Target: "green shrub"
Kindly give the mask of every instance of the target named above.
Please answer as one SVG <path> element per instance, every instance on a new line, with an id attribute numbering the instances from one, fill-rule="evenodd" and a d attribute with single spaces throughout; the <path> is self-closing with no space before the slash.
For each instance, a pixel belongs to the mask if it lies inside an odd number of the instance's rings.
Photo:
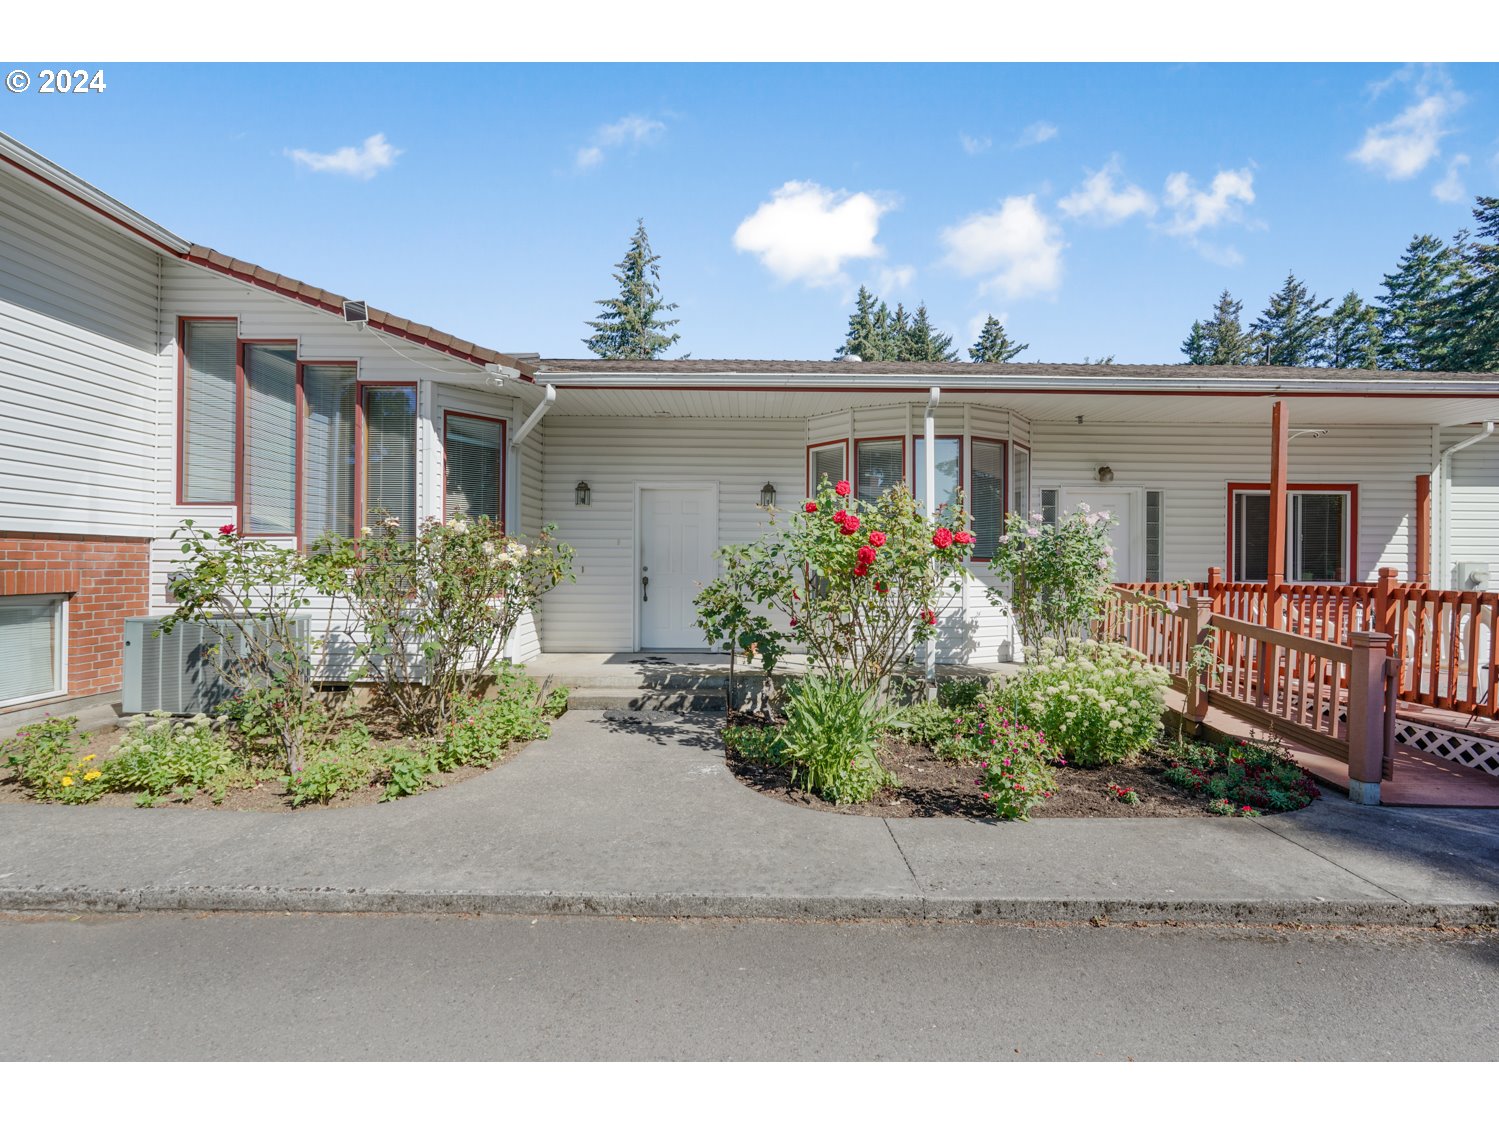
<path id="1" fill-rule="evenodd" d="M 385 791 L 381 798 L 382 803 L 423 791 L 429 787 L 431 778 L 440 771 L 437 755 L 430 749 L 417 746 L 399 745 L 387 748 L 381 755 L 380 768 L 375 780 L 385 782 Z"/>
<path id="2" fill-rule="evenodd" d="M 1261 816 L 1261 812 L 1248 804 L 1236 805 L 1230 800 L 1220 798 L 1212 801 L 1208 804 L 1208 810 L 1217 815 L 1232 817 L 1251 818 Z"/>
<path id="3" fill-rule="evenodd" d="M 452 720 L 442 733 L 436 753 L 439 768 L 446 772 L 460 767 L 490 765 L 501 757 L 512 743 L 548 737 L 549 727 L 543 715 L 539 686 L 526 675 L 523 666 L 504 664 L 497 669 L 493 697 L 481 700 L 460 696 L 451 701 Z"/>
<path id="4" fill-rule="evenodd" d="M 1162 778 L 1180 789 L 1212 798 L 1210 809 L 1226 815 L 1215 805 L 1226 804 L 1232 814 L 1244 814 L 1239 809 L 1289 811 L 1304 807 L 1319 795 L 1316 784 L 1278 743 L 1249 739 L 1235 739 L 1219 743 L 1185 742 L 1172 749 L 1168 767 Z"/>
<path id="5" fill-rule="evenodd" d="M 1006 820 L 1029 820 L 1029 811 L 1055 794 L 1057 778 L 1045 759 L 1050 750 L 1043 734 L 1028 727 L 1006 723 L 993 733 L 988 759 L 982 763 L 984 774 L 979 781 L 982 794 L 997 817 Z"/>
<path id="6" fill-rule="evenodd" d="M 41 721 L 24 726 L 2 746 L 5 764 L 14 770 L 18 782 L 36 800 L 74 804 L 88 803 L 98 799 L 107 789 L 102 769 L 94 754 L 79 756 L 78 751 L 86 746 L 89 735 L 76 732 L 77 717 L 48 716 Z"/>
<path id="7" fill-rule="evenodd" d="M 1073 645 L 1073 654 L 1066 658 L 1049 649 L 1000 689 L 999 702 L 1015 721 L 1043 731 L 1052 749 L 1074 764 L 1092 768 L 1127 760 L 1153 745 L 1162 730 L 1163 692 L 1170 679 L 1164 670 L 1150 666 L 1138 653 L 1119 645 L 1089 642 Z"/>
<path id="8" fill-rule="evenodd" d="M 294 806 L 310 802 L 327 804 L 336 796 L 368 787 L 376 774 L 377 762 L 370 731 L 361 723 L 352 723 L 332 739 L 309 750 L 304 765 L 283 779 Z"/>
<path id="9" fill-rule="evenodd" d="M 560 718 L 566 713 L 568 708 L 569 688 L 565 685 L 553 687 L 541 701 L 541 709 L 543 717 L 549 720 L 554 720 Z"/>
<path id="10" fill-rule="evenodd" d="M 183 724 L 163 713 L 133 718 L 121 746 L 121 752 L 104 766 L 105 782 L 110 791 L 138 792 L 137 805 L 151 807 L 158 799 L 174 791 L 188 798 L 200 791 L 208 792 L 215 803 L 222 802 L 237 762 L 226 733 L 203 715 Z"/>
<path id="11" fill-rule="evenodd" d="M 757 764 L 778 765 L 783 763 L 784 755 L 779 731 L 775 727 L 743 725 L 726 727 L 724 731 L 725 744 L 742 760 Z"/>
<path id="12" fill-rule="evenodd" d="M 922 702 L 896 710 L 890 727 L 911 744 L 934 748 L 951 740 L 964 724 L 964 718 L 936 702 Z"/>
<path id="13" fill-rule="evenodd" d="M 807 676 L 790 686 L 785 725 L 780 732 L 785 760 L 791 765 L 793 783 L 836 804 L 866 802 L 882 789 L 894 785 L 895 779 L 878 761 L 876 749 L 880 734 L 890 718 L 877 702 L 875 687 L 860 689 L 847 679 Z"/>
<path id="14" fill-rule="evenodd" d="M 964 711 L 972 709 L 986 692 L 988 685 L 986 680 L 979 678 L 947 679 L 938 681 L 937 700 L 941 706 L 950 710 Z"/>

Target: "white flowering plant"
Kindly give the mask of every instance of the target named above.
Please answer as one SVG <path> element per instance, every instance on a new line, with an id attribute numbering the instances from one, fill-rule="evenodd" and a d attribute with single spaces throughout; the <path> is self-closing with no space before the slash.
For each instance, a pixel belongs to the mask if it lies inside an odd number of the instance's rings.
<path id="1" fill-rule="evenodd" d="M 1111 592 L 1114 568 L 1110 529 L 1114 524 L 1112 517 L 1080 503 L 1075 511 L 1048 525 L 1037 511 L 1028 518 L 1011 512 L 991 563 L 991 570 L 1009 582 L 1009 593 L 990 588 L 988 596 L 992 604 L 1010 610 L 1026 652 L 1035 652 L 1048 637 L 1061 645 L 1064 654 L 1072 643 L 1085 637 L 1091 620 L 1098 616 Z"/>
<path id="2" fill-rule="evenodd" d="M 1000 690 L 1000 704 L 1015 721 L 1044 732 L 1047 744 L 1073 764 L 1084 767 L 1097 767 L 1128 760 L 1155 743 L 1163 730 L 1164 692 L 1170 680 L 1165 670 L 1149 665 L 1141 655 L 1121 645 L 1086 641 L 1075 642 L 1067 655 L 1051 642 L 1042 645 L 1037 658 Z"/>

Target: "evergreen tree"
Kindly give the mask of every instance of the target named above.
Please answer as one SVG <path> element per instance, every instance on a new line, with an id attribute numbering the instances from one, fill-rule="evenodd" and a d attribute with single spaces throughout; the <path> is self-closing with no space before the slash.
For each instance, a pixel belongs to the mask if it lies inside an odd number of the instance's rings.
<path id="1" fill-rule="evenodd" d="M 1451 366 L 1455 324 L 1461 319 L 1453 296 L 1458 270 L 1454 253 L 1438 239 L 1429 235 L 1418 235 L 1409 243 L 1394 272 L 1383 277 L 1384 293 L 1379 297 L 1380 366 L 1389 369 L 1418 370 L 1439 370 Z"/>
<path id="2" fill-rule="evenodd" d="M 839 358 L 855 356 L 864 361 L 877 361 L 883 357 L 888 309 L 866 287 L 861 286 L 856 297 L 856 308 L 849 318 L 849 323 L 844 342 L 835 354 Z"/>
<path id="3" fill-rule="evenodd" d="M 1211 318 L 1200 323 L 1187 342 L 1194 343 L 1200 358 L 1189 361 L 1217 365 L 1241 365 L 1250 361 L 1251 339 L 1241 325 L 1242 302 L 1234 300 L 1229 291 L 1224 289 L 1215 305 Z"/>
<path id="4" fill-rule="evenodd" d="M 1201 321 L 1194 320 L 1188 336 L 1183 342 L 1180 349 L 1186 357 L 1187 363 L 1195 365 L 1204 365 L 1210 362 L 1210 349 L 1207 336 Z"/>
<path id="5" fill-rule="evenodd" d="M 909 317 L 902 303 L 898 303 L 893 313 L 889 314 L 885 324 L 884 339 L 885 358 L 894 361 L 908 361 L 911 357 L 910 334 L 910 322 Z"/>
<path id="6" fill-rule="evenodd" d="M 917 362 L 954 362 L 958 356 L 958 351 L 953 345 L 952 335 L 937 331 L 932 325 L 927 308 L 923 302 L 919 306 L 907 330 L 905 339 L 904 358 Z"/>
<path id="7" fill-rule="evenodd" d="M 1330 367 L 1373 369 L 1378 365 L 1380 338 L 1377 309 L 1364 302 L 1357 292 L 1351 290 L 1326 319 L 1326 330 L 1321 350 L 1324 362 Z"/>
<path id="8" fill-rule="evenodd" d="M 640 219 L 624 260 L 617 264 L 614 278 L 620 287 L 619 296 L 595 302 L 603 309 L 598 319 L 586 322 L 594 334 L 582 341 L 594 354 L 605 359 L 652 360 L 678 342 L 680 334 L 665 332 L 680 322 L 675 319 L 662 319 L 659 314 L 677 309 L 676 303 L 664 303 L 659 297 L 659 255 L 652 253 L 644 223 Z"/>
<path id="9" fill-rule="evenodd" d="M 968 352 L 970 360 L 975 363 L 1006 363 L 1012 360 L 1021 352 L 1028 349 L 1029 345 L 1017 343 L 1009 339 L 1003 325 L 994 316 L 988 315 L 977 340 Z"/>
<path id="10" fill-rule="evenodd" d="M 1447 324 L 1452 344 L 1449 356 L 1452 369 L 1490 372 L 1499 370 L 1499 198 L 1479 195 L 1472 213 L 1477 226 L 1476 241 L 1463 237 L 1454 252 L 1460 264 Z"/>
<path id="11" fill-rule="evenodd" d="M 1254 346 L 1254 360 L 1261 365 L 1300 367 L 1314 365 L 1322 361 L 1321 348 L 1326 328 L 1325 310 L 1330 306 L 1330 300 L 1319 300 L 1290 272 L 1281 289 L 1272 295 L 1265 311 L 1251 326 Z"/>

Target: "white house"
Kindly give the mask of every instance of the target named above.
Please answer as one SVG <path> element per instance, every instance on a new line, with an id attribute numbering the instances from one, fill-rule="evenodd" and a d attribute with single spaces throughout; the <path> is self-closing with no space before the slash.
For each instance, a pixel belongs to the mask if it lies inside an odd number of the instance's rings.
<path id="1" fill-rule="evenodd" d="M 985 564 L 1007 511 L 1063 512 L 1082 502 L 1114 512 L 1121 580 L 1202 579 L 1211 565 L 1248 581 L 1264 575 L 1271 403 L 1287 403 L 1291 417 L 1289 574 L 1293 580 L 1368 581 L 1383 566 L 1447 587 L 1499 565 L 1499 438 L 1451 451 L 1499 416 L 1499 375 L 1313 369 L 672 360 L 637 364 L 505 354 L 378 310 L 345 309 L 345 298 L 190 243 L 0 133 L 0 651 L 0 712 L 118 689 L 122 619 L 169 609 L 164 588 L 175 555 L 170 535 L 184 517 L 294 544 L 334 529 L 353 533 L 377 511 L 396 514 L 405 526 L 460 510 L 493 515 L 525 535 L 551 521 L 575 549 L 578 580 L 551 593 L 511 654 L 702 649 L 690 604 L 698 582 L 714 573 L 713 549 L 763 532 L 767 486 L 780 507 L 799 501 L 819 474 L 849 478 L 866 497 L 903 479 L 924 495 L 929 458 L 938 502 L 961 486 L 973 515 L 979 555 L 963 591 L 943 612 L 942 659 L 995 661 L 1013 654 L 1009 621 L 983 595 L 994 582 Z"/>

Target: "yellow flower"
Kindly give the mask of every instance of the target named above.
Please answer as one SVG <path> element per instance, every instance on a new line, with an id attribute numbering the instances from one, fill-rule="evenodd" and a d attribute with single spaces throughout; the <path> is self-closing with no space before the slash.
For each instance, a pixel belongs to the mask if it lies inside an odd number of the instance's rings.
<path id="1" fill-rule="evenodd" d="M 98 779 L 102 776 L 102 771 L 95 769 L 84 774 L 83 780 L 86 782 L 91 782 Z"/>
<path id="2" fill-rule="evenodd" d="M 64 787 L 68 787 L 72 786 L 74 782 L 72 776 L 64 776 L 61 781 L 61 785 Z"/>
<path id="3" fill-rule="evenodd" d="M 81 760 L 84 762 L 92 761 L 96 758 L 97 754 L 91 754 L 84 756 Z"/>

